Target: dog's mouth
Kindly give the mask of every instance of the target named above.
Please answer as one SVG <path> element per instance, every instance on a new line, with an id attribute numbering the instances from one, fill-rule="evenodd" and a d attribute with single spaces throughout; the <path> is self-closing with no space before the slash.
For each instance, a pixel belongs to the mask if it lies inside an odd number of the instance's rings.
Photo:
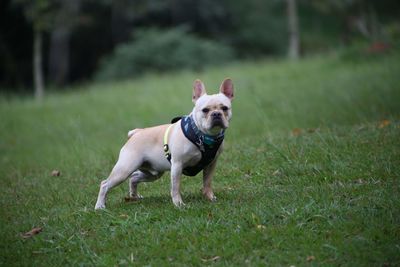
<path id="1" fill-rule="evenodd" d="M 222 118 L 216 118 L 212 120 L 211 126 L 212 128 L 217 127 L 223 128 L 225 129 L 226 127 L 224 122 Z"/>

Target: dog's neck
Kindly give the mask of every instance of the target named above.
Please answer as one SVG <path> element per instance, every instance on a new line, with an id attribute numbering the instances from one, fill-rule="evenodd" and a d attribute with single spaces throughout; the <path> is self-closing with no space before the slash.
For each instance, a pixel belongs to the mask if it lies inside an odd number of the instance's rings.
<path id="1" fill-rule="evenodd" d="M 203 135 L 206 136 L 213 138 L 218 138 L 221 134 L 223 135 L 225 131 L 225 129 L 221 128 L 218 130 L 219 129 L 215 129 L 215 131 L 207 131 L 203 129 L 202 128 L 194 118 L 195 118 L 193 112 L 192 112 L 186 117 L 190 117 L 191 121 L 192 121 L 193 129 L 196 133 L 197 134 Z"/>
<path id="2" fill-rule="evenodd" d="M 202 130 L 200 126 L 199 126 L 194 118 L 193 113 L 190 113 L 189 115 L 182 118 L 183 119 L 187 118 L 186 120 L 191 127 L 194 133 L 199 137 L 204 137 L 207 139 L 212 139 L 217 140 L 222 138 L 223 140 L 225 130 L 223 129 L 221 129 L 214 134 L 206 132 L 207 131 Z"/>

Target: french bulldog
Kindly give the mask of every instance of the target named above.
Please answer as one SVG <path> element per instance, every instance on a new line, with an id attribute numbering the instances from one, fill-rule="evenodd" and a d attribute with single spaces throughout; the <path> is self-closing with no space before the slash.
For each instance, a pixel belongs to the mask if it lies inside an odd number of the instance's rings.
<path id="1" fill-rule="evenodd" d="M 232 116 L 231 103 L 234 97 L 234 90 L 232 80 L 227 77 L 222 83 L 217 94 L 207 95 L 204 84 L 199 80 L 194 80 L 192 100 L 195 106 L 190 114 L 171 123 L 148 128 L 140 128 L 129 131 L 128 140 L 120 151 L 119 157 L 108 178 L 101 182 L 95 209 L 105 209 L 106 197 L 109 190 L 123 182 L 129 177 L 129 197 L 134 200 L 143 198 L 137 191 L 138 184 L 142 182 L 149 182 L 160 178 L 165 171 L 170 171 L 171 183 L 171 195 L 173 204 L 178 207 L 184 206 L 180 192 L 180 181 L 183 174 L 193 176 L 203 170 L 203 182 L 202 193 L 210 201 L 216 201 L 211 185 L 218 157 L 222 151 L 224 132 L 229 127 L 229 123 Z"/>

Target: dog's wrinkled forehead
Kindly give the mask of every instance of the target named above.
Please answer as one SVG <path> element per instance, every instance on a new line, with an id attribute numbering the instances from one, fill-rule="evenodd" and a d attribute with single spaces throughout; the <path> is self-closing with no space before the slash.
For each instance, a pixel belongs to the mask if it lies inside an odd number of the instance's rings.
<path id="1" fill-rule="evenodd" d="M 218 94 L 208 95 L 205 94 L 198 99 L 196 103 L 196 107 L 201 108 L 215 106 L 221 106 L 221 105 L 229 107 L 231 106 L 231 102 L 228 97 L 221 93 Z"/>

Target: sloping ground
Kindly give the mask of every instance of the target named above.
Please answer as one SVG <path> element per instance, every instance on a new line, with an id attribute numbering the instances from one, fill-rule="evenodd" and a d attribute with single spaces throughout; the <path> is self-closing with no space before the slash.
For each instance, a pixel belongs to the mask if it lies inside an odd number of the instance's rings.
<path id="1" fill-rule="evenodd" d="M 91 85 L 69 93 L 50 95 L 41 106 L 28 99 L 0 100 L 0 236 L 0 265 L 154 265 L 269 265 L 295 265 L 400 266 L 400 182 L 400 55 L 394 53 L 351 62 L 337 56 L 307 59 L 297 63 L 277 62 L 241 63 L 200 73 L 180 73 L 164 75 L 149 75 L 139 80 L 116 83 Z M 145 200 L 126 204 L 122 199 L 127 193 L 127 183 L 110 192 L 107 212 L 93 212 L 100 181 L 106 177 L 115 162 L 128 130 L 168 122 L 171 117 L 191 112 L 191 86 L 194 78 L 202 78 L 210 93 L 217 92 L 218 84 L 227 76 L 231 77 L 235 83 L 234 117 L 226 138 L 226 149 L 219 162 L 214 184 L 218 202 L 212 205 L 200 197 L 201 177 L 183 179 L 183 197 L 188 207 L 182 210 L 174 209 L 169 196 L 169 181 L 167 174 L 157 182 L 141 185 L 139 189 Z M 21 235 L 35 227 L 43 228 L 39 234 L 24 239 Z M 51 176 L 52 170 L 61 170 L 61 176 Z"/>

